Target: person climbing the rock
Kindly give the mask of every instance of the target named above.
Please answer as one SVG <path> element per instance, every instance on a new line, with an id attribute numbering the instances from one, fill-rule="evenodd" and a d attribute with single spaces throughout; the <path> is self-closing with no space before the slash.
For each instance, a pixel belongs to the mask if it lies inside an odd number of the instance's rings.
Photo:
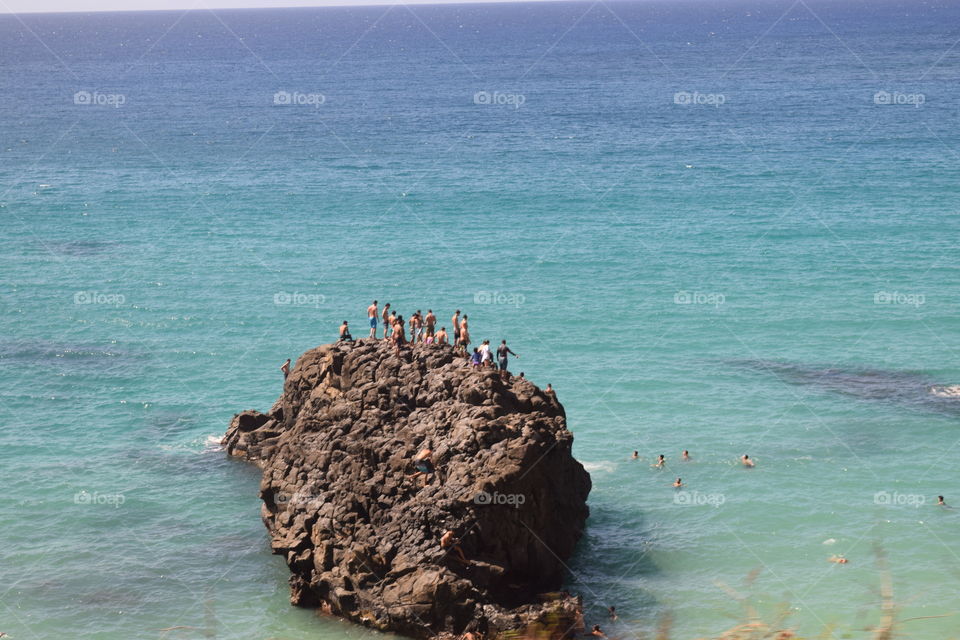
<path id="1" fill-rule="evenodd" d="M 455 530 L 449 529 L 444 532 L 440 538 L 440 544 L 441 548 L 450 551 L 456 551 L 458 558 L 458 560 L 465 564 L 470 564 L 470 561 L 466 558 L 462 549 L 455 538 Z"/>
<path id="2" fill-rule="evenodd" d="M 414 468 L 416 469 L 415 473 L 407 476 L 410 480 L 418 477 L 423 476 L 423 486 L 429 485 L 430 477 L 436 472 L 431 458 L 433 451 L 428 448 L 424 448 L 413 457 Z"/>
<path id="3" fill-rule="evenodd" d="M 376 338 L 378 315 L 378 301 L 374 300 L 367 310 L 370 327 L 370 338 Z"/>
<path id="4" fill-rule="evenodd" d="M 501 377 L 508 381 L 509 381 L 508 361 L 508 356 L 511 355 L 519 359 L 519 356 L 510 349 L 507 345 L 506 340 L 502 340 L 500 345 L 497 349 L 498 366 L 501 372 Z"/>
<path id="5" fill-rule="evenodd" d="M 435 331 L 436 317 L 433 312 L 432 309 L 428 309 L 427 314 L 424 319 L 425 327 L 425 333 L 426 337 L 430 337 L 434 336 Z"/>
<path id="6" fill-rule="evenodd" d="M 388 329 L 390 328 L 390 309 L 391 305 L 390 303 L 386 303 L 383 309 L 382 316 L 383 326 L 383 339 L 387 338 Z"/>
<path id="7" fill-rule="evenodd" d="M 339 333 L 339 339 L 342 341 L 353 341 L 353 339 L 349 332 L 348 321 L 344 320 L 340 328 Z"/>
<path id="8" fill-rule="evenodd" d="M 283 373 L 284 379 L 288 377 L 290 370 L 291 359 L 289 358 L 281 365 L 280 369 Z"/>

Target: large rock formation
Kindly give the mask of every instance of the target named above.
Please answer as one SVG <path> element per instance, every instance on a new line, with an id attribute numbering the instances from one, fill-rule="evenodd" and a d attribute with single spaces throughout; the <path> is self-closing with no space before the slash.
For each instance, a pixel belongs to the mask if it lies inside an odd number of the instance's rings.
<path id="1" fill-rule="evenodd" d="M 558 591 L 565 576 L 565 565 L 582 533 L 588 513 L 589 473 L 571 456 L 572 435 L 566 428 L 564 409 L 556 399 L 522 378 L 505 383 L 494 369 L 475 369 L 445 345 L 408 346 L 398 358 L 387 341 L 362 340 L 321 346 L 302 355 L 286 380 L 283 393 L 268 414 L 246 411 L 235 416 L 223 441 L 228 452 L 262 466 L 262 516 L 271 536 L 273 552 L 284 555 L 291 571 L 291 602 L 299 606 L 316 606 L 368 626 L 416 637 L 471 633 L 488 637 L 533 627 L 556 638 L 582 626 L 579 599 Z M 424 448 L 432 449 L 436 472 L 425 487 L 422 476 L 413 479 L 413 457 Z M 469 564 L 451 547 L 441 548 L 440 537 L 452 529 Z"/>

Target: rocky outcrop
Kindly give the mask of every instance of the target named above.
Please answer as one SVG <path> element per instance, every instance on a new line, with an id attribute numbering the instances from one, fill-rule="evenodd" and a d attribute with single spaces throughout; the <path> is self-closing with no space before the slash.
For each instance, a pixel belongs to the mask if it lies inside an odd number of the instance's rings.
<path id="1" fill-rule="evenodd" d="M 565 576 L 565 564 L 581 535 L 588 513 L 589 475 L 571 455 L 573 437 L 566 427 L 564 409 L 556 399 L 525 379 L 502 380 L 497 370 L 474 368 L 445 345 L 407 346 L 399 357 L 385 340 L 364 340 L 323 345 L 302 355 L 285 381 L 283 393 L 268 414 L 246 411 L 235 416 L 223 441 L 226 451 L 262 467 L 262 514 L 275 553 L 283 555 L 290 569 L 291 600 L 294 605 L 316 607 L 372 627 L 416 637 L 450 634 L 494 637 L 511 631 L 538 632 L 538 636 L 561 637 L 582 628 L 579 599 L 558 591 Z M 413 457 L 424 448 L 432 449 L 435 475 L 414 477 Z M 441 536 L 449 530 L 458 547 L 440 545 Z"/>

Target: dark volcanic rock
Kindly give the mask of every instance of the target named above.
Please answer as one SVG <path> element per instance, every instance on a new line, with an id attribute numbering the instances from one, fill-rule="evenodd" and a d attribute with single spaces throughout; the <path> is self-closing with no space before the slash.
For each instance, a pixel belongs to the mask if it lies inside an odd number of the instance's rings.
<path id="1" fill-rule="evenodd" d="M 235 416 L 223 441 L 229 453 L 257 463 L 262 469 L 262 516 L 271 536 L 273 552 L 284 556 L 291 571 L 291 603 L 325 610 L 373 627 L 422 638 L 441 633 L 495 636 L 506 631 L 535 629 L 557 638 L 582 626 L 579 599 L 555 592 L 563 582 L 566 560 L 581 536 L 588 513 L 589 475 L 571 455 L 572 435 L 566 428 L 564 409 L 554 397 L 521 378 L 504 384 L 496 371 L 470 367 L 447 346 L 425 345 L 405 349 L 399 359 L 386 341 L 362 340 L 321 346 L 302 355 L 285 382 L 283 394 L 268 414 L 246 411 Z M 437 472 L 424 488 L 421 478 L 411 479 L 413 457 L 424 447 L 432 449 Z M 442 533 L 453 530 L 470 564 L 463 564 L 454 550 L 439 546 Z"/>

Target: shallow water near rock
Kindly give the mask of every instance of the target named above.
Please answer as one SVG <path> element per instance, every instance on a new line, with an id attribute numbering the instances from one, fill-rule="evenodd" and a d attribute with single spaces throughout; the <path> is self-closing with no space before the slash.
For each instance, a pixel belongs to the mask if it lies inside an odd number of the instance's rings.
<path id="1" fill-rule="evenodd" d="M 468 312 L 475 338 L 506 339 L 521 358 L 510 365 L 541 386 L 553 383 L 575 437 L 574 453 L 594 479 L 587 532 L 570 564 L 569 590 L 583 594 L 588 620 L 619 636 L 655 630 L 657 618 L 670 611 L 679 640 L 722 632 L 740 610 L 719 582 L 750 596 L 765 614 L 789 606 L 795 624 L 811 637 L 833 622 L 852 633 L 877 622 L 879 572 L 873 561 L 875 543 L 885 549 L 903 617 L 935 616 L 960 610 L 955 544 L 960 511 L 933 507 L 937 494 L 960 506 L 955 460 L 960 424 L 952 397 L 920 400 L 924 387 L 958 385 L 956 239 L 957 68 L 954 5 L 786 3 L 574 3 L 562 4 L 225 12 L 177 13 L 22 16 L 47 49 L 16 19 L 0 15 L 1 128 L 0 251 L 0 446 L 7 499 L 0 508 L 0 631 L 22 638 L 195 638 L 360 639 L 367 631 L 288 606 L 288 568 L 273 554 L 260 518 L 259 471 L 211 446 L 240 408 L 268 410 L 281 390 L 281 361 L 332 340 L 343 319 L 365 336 L 365 306 L 375 298 L 409 313 L 431 307 L 446 325 L 455 307 Z M 956 617 L 910 621 L 907 637 L 937 640 L 958 636 Z M 74 92 L 98 88 L 128 96 L 121 108 L 73 104 Z M 324 93 L 321 108 L 273 104 L 277 90 Z M 878 91 L 926 95 L 923 106 L 875 103 Z M 725 95 L 722 106 L 676 104 L 677 92 Z M 523 106 L 476 104 L 482 91 L 524 95 Z M 785 364 L 781 375 L 743 361 Z M 745 452 L 758 462 L 750 471 L 737 464 Z M 616 605 L 621 620 L 607 623 L 608 605 Z M 835 553 L 851 559 L 843 567 L 826 561 Z M 662 452 L 667 469 L 649 467 Z"/>

